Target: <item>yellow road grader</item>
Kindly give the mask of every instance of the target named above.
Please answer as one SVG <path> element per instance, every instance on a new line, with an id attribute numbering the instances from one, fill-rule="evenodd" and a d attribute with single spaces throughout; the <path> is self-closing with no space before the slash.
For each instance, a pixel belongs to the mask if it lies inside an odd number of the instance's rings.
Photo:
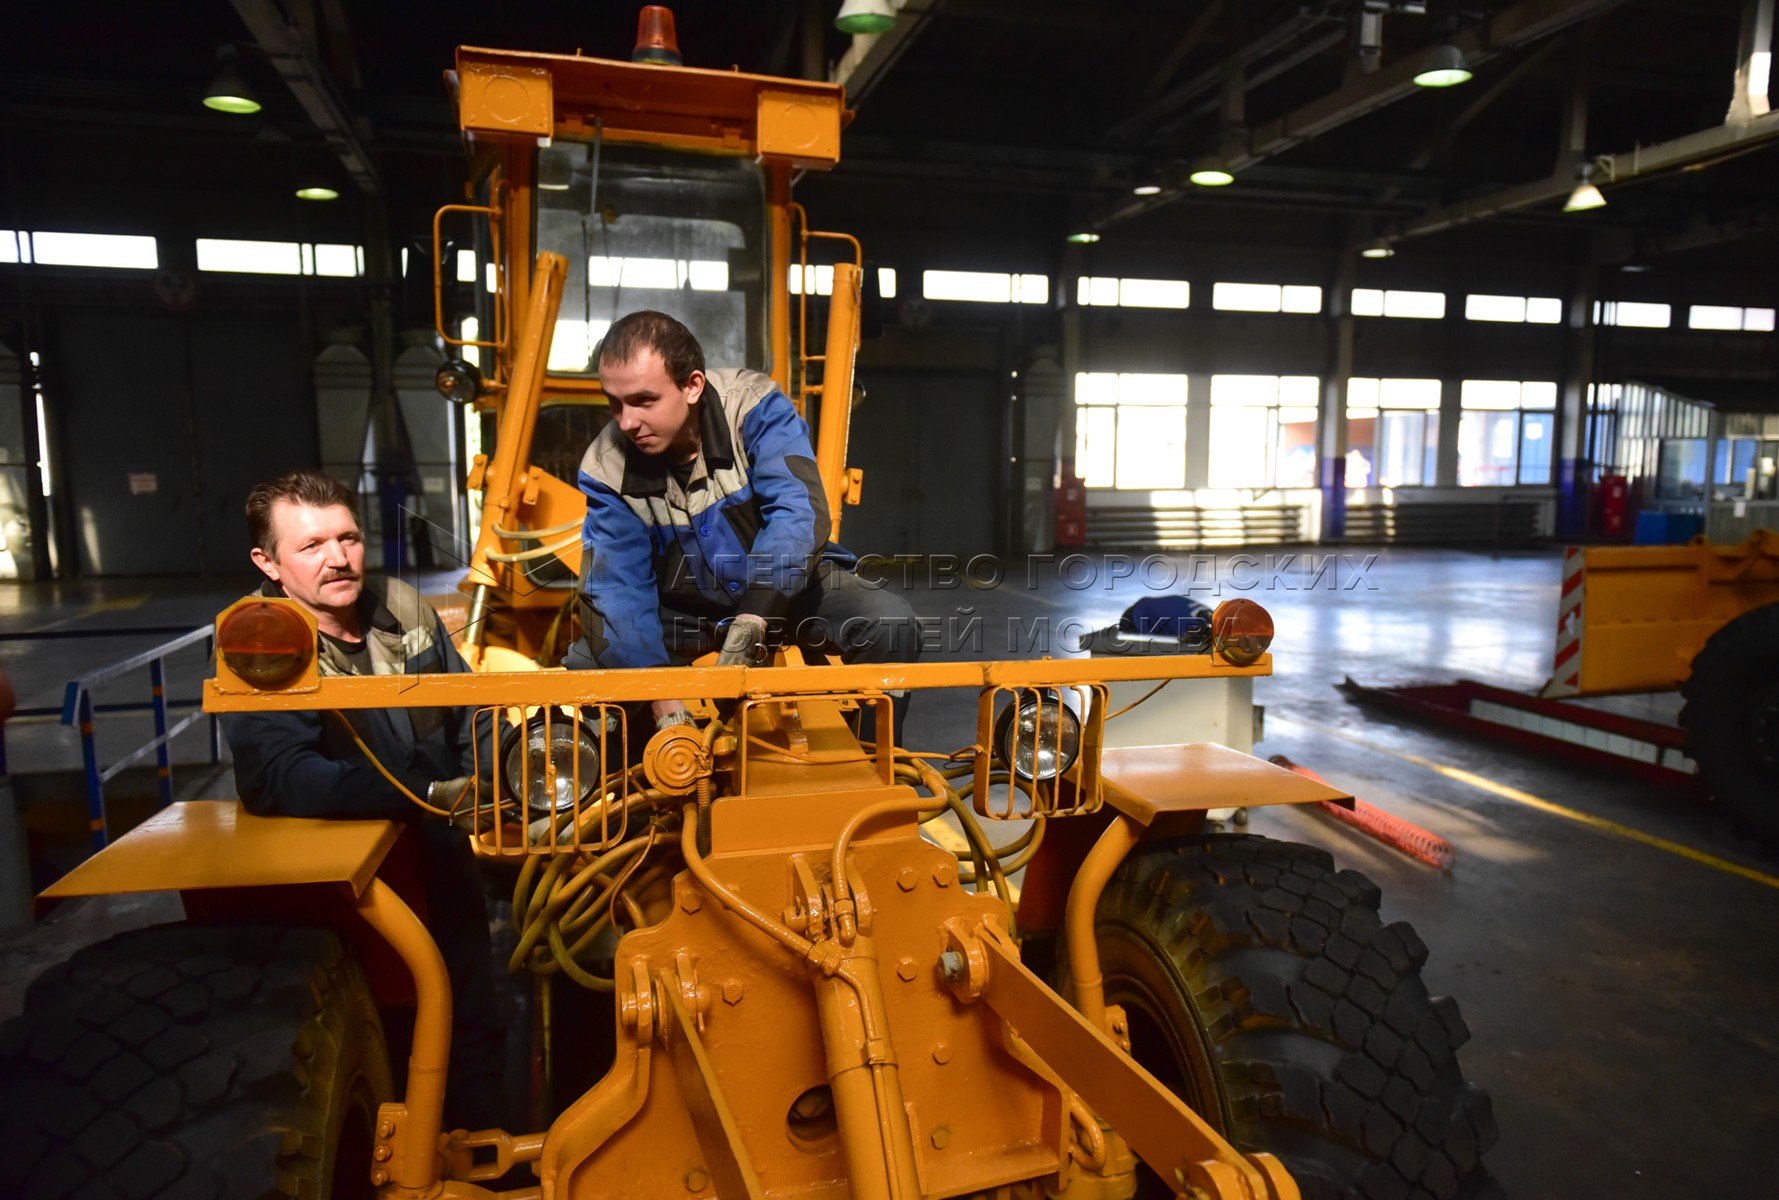
<path id="1" fill-rule="evenodd" d="M 589 361 L 603 288 L 620 291 L 629 260 L 672 261 L 673 289 L 696 301 L 698 271 L 740 316 L 734 360 L 772 370 L 816 416 L 822 473 L 834 506 L 859 486 L 843 465 L 859 287 L 856 242 L 835 266 L 825 355 L 809 356 L 786 289 L 793 243 L 808 246 L 789 200 L 790 172 L 834 162 L 843 114 L 838 87 L 690 67 L 464 49 L 454 77 L 459 113 L 473 152 L 498 285 L 484 362 L 448 367 L 445 384 L 498 416 L 500 439 L 471 482 L 485 499 L 468 592 L 466 648 L 483 670 L 472 675 L 319 677 L 312 619 L 291 601 L 245 600 L 218 617 L 218 662 L 204 699 L 212 712 L 472 706 L 500 719 L 458 822 L 514 896 L 515 968 L 540 978 L 540 1071 L 566 1076 L 563 988 L 609 997 L 612 1052 L 586 1089 L 547 1098 L 523 1130 L 444 1128 L 452 989 L 415 897 L 410 831 L 402 823 L 253 817 L 232 801 L 175 804 L 59 881 L 45 898 L 176 890 L 188 920 L 114 936 L 46 973 L 0 1038 L 0 1193 L 10 1197 L 568 1198 L 916 1198 L 1473 1199 L 1497 1194 L 1481 1156 L 1497 1135 L 1486 1094 L 1464 1081 L 1455 1053 L 1469 1035 L 1453 1000 L 1430 997 L 1418 974 L 1428 951 L 1407 924 L 1382 922 L 1377 888 L 1316 849 L 1207 829 L 1207 809 L 1351 799 L 1331 788 L 1213 743 L 1113 748 L 1105 740 L 1109 685 L 1143 679 L 1183 686 L 1270 673 L 1271 619 L 1247 600 L 1220 608 L 1204 655 L 852 666 L 780 650 L 771 664 L 576 672 L 538 668 L 560 645 L 563 589 L 534 582 L 537 563 L 577 559 L 579 496 L 531 453 L 551 409 L 598 404 Z M 977 693 L 970 744 L 930 754 L 899 748 L 889 694 L 941 687 Z M 728 181 L 754 208 L 670 256 L 670 222 L 709 219 L 688 179 Z M 632 731 L 634 705 L 695 696 L 696 725 Z M 406 1070 L 390 1060 L 384 1022 L 412 1011 Z M 955 852 L 921 836 L 942 815 L 965 835 Z M 853 717 L 874 710 L 878 741 L 860 741 Z M 542 245 L 561 233 L 576 262 Z"/>

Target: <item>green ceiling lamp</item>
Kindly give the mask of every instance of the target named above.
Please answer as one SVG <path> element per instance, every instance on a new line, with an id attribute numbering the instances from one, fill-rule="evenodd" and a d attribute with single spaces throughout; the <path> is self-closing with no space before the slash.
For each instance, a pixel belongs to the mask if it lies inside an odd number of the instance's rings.
<path id="1" fill-rule="evenodd" d="M 1434 49 L 1419 72 L 1412 79 L 1416 85 L 1425 88 L 1445 88 L 1459 85 L 1472 79 L 1473 75 L 1463 51 L 1454 44 L 1444 43 Z"/>
<path id="2" fill-rule="evenodd" d="M 219 73 L 205 93 L 202 103 L 211 110 L 238 115 L 249 115 L 261 111 L 262 105 L 240 75 L 236 63 L 236 50 L 231 44 L 218 48 Z"/>
<path id="3" fill-rule="evenodd" d="M 888 0 L 845 0 L 833 22 L 838 31 L 851 35 L 864 34 L 881 34 L 893 28 L 897 18 L 894 5 Z"/>

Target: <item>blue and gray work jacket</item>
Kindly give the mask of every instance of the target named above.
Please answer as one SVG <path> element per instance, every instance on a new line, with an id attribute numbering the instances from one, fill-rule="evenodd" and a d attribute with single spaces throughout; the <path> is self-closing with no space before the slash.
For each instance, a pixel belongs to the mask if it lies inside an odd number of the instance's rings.
<path id="1" fill-rule="evenodd" d="M 660 609 L 716 620 L 744 611 L 770 619 L 783 615 L 792 598 L 809 586 L 823 560 L 851 570 L 857 558 L 829 540 L 829 511 L 804 421 L 769 376 L 746 370 L 711 371 L 695 409 L 702 443 L 697 458 L 676 471 L 665 455 L 649 456 L 634 448 L 614 421 L 603 430 L 585 454 L 577 481 L 589 500 L 583 535 L 581 620 L 586 651 L 600 668 L 633 668 L 668 664 Z"/>

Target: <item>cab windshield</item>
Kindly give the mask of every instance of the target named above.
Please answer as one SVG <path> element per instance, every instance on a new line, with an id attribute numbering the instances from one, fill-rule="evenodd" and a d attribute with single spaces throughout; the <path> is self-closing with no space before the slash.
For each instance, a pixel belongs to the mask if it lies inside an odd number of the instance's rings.
<path id="1" fill-rule="evenodd" d="M 615 318 L 639 309 L 658 309 L 682 321 L 701 340 L 708 368 L 767 368 L 769 305 L 765 176 L 753 161 L 642 146 L 559 139 L 539 153 L 535 239 L 539 249 L 562 254 L 570 264 L 548 363 L 551 374 L 596 376 L 593 351 Z"/>

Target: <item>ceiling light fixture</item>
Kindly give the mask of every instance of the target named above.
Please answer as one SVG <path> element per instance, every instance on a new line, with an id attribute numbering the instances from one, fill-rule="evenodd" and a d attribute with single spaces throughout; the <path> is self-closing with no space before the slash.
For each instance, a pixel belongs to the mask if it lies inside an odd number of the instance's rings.
<path id="1" fill-rule="evenodd" d="M 574 165 L 567 149 L 551 148 L 539 151 L 536 186 L 541 190 L 562 191 L 570 190 Z"/>
<path id="2" fill-rule="evenodd" d="M 1361 257 L 1372 259 L 1382 259 L 1394 256 L 1395 252 L 1392 244 L 1384 238 L 1377 238 L 1363 246 L 1360 250 Z"/>
<path id="3" fill-rule="evenodd" d="M 1100 233 L 1089 231 L 1078 231 L 1068 235 L 1066 239 L 1068 243 L 1080 245 L 1092 244 L 1101 241 Z"/>
<path id="4" fill-rule="evenodd" d="M 845 0 L 834 21 L 835 28 L 845 34 L 882 34 L 894 26 L 897 18 L 894 6 L 887 0 Z"/>
<path id="5" fill-rule="evenodd" d="M 238 73 L 236 62 L 237 54 L 233 45 L 223 45 L 217 50 L 218 74 L 205 93 L 202 103 L 211 110 L 238 115 L 249 115 L 261 111 L 262 105 Z"/>
<path id="6" fill-rule="evenodd" d="M 339 191 L 324 180 L 308 179 L 296 188 L 294 193 L 297 198 L 307 201 L 324 202 L 339 199 Z"/>
<path id="7" fill-rule="evenodd" d="M 1151 182 L 1146 182 L 1133 187 L 1133 194 L 1140 197 L 1153 196 L 1159 194 L 1162 190 L 1161 185 Z"/>
<path id="8" fill-rule="evenodd" d="M 1591 210 L 1606 206 L 1607 202 L 1598 187 L 1591 183 L 1592 163 L 1584 163 L 1577 166 L 1579 181 L 1562 208 L 1565 213 Z"/>
<path id="9" fill-rule="evenodd" d="M 1213 154 L 1201 157 L 1194 163 L 1188 176 L 1189 181 L 1195 185 L 1203 187 L 1217 187 L 1226 186 L 1234 182 L 1234 176 L 1227 162 L 1222 156 Z"/>
<path id="10" fill-rule="evenodd" d="M 1473 76 L 1464 53 L 1455 45 L 1445 42 L 1431 52 L 1422 68 L 1412 79 L 1416 85 L 1425 88 L 1445 88 L 1468 82 Z"/>

